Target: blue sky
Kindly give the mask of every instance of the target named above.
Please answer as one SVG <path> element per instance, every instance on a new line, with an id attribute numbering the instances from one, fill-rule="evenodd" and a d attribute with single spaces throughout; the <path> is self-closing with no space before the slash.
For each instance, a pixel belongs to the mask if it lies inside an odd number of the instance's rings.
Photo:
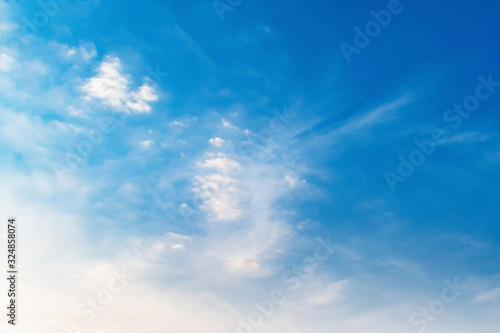
<path id="1" fill-rule="evenodd" d="M 13 215 L 19 220 L 21 271 L 19 328 L 0 324 L 5 332 L 146 332 L 150 333 L 273 332 L 498 332 L 500 303 L 499 224 L 500 110 L 500 58 L 498 5 L 492 1 L 388 1 L 324 2 L 220 0 L 120 2 L 108 0 L 0 1 L 0 169 L 4 179 L 0 192 L 0 206 L 4 219 Z M 121 291 L 109 286 L 126 276 Z"/>

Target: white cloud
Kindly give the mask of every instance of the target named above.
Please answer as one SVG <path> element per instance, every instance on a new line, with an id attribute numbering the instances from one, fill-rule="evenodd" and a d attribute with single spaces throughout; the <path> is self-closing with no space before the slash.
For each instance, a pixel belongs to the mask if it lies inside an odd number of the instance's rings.
<path id="1" fill-rule="evenodd" d="M 251 272 L 256 271 L 260 268 L 259 264 L 254 260 L 251 260 L 238 258 L 236 259 L 229 259 L 229 264 L 230 262 L 229 269 L 230 271 L 234 271 L 238 273 L 247 273 Z"/>
<path id="2" fill-rule="evenodd" d="M 250 280 L 277 272 L 269 267 L 284 248 L 288 259 L 293 260 L 294 251 L 287 251 L 286 242 L 298 240 L 288 233 L 286 217 L 281 220 L 275 204 L 279 195 L 289 189 L 282 177 L 287 173 L 273 165 L 244 165 L 245 173 L 235 176 L 229 171 L 239 171 L 243 166 L 229 158 L 210 159 L 198 164 L 201 173 L 195 181 L 205 197 L 203 202 L 209 213 L 236 222 L 227 224 L 202 225 L 202 231 L 197 235 L 195 224 L 181 227 L 194 232 L 192 236 L 169 232 L 151 236 L 152 226 L 162 230 L 176 223 L 163 216 L 150 221 L 137 214 L 138 208 L 124 206 L 124 211 L 115 210 L 98 222 L 109 202 L 98 200 L 97 195 L 108 196 L 112 192 L 108 175 L 99 173 L 99 168 L 94 166 L 83 168 L 69 181 L 58 181 L 54 175 L 41 171 L 50 159 L 57 143 L 71 144 L 61 133 L 72 133 L 80 130 L 76 125 L 60 121 L 46 123 L 44 117 L 28 113 L 0 111 L 0 140 L 7 152 L 2 165 L 3 182 L 0 191 L 0 210 L 17 216 L 20 222 L 22 283 L 20 287 L 21 323 L 15 332 L 24 333 L 64 332 L 66 323 L 75 320 L 83 331 L 132 333 L 141 332 L 210 333 L 237 331 L 238 318 L 250 313 L 238 309 L 254 304 L 255 299 L 282 285 L 274 283 L 281 278 L 280 274 L 269 279 Z M 384 303 L 383 293 L 395 293 L 391 286 L 386 288 L 369 278 L 366 287 L 378 285 L 374 298 L 383 304 L 383 312 L 367 301 L 368 294 L 341 300 L 342 286 L 337 283 L 324 282 L 315 289 L 294 309 L 290 301 L 280 308 L 256 330 L 262 333 L 385 332 L 400 332 L 396 324 L 404 320 L 414 307 L 401 314 Z M 149 107 L 147 102 L 156 100 L 156 93 L 149 85 L 130 91 L 130 82 L 112 65 L 102 76 L 87 81 L 88 95 L 122 111 L 145 112 Z M 101 311 L 96 311 L 96 320 L 86 323 L 83 317 L 74 315 L 78 305 L 99 293 L 113 276 L 112 271 L 126 265 L 137 277 Z M 439 321 L 432 324 L 435 331 L 472 332 L 496 332 L 496 311 L 479 311 L 471 314 L 465 305 L 461 316 L 449 311 L 446 320 L 460 329 L 441 329 Z M 153 184 L 150 178 L 130 179 L 120 171 L 127 169 L 127 160 L 113 160 L 114 170 L 122 183 L 118 190 L 119 198 L 149 199 L 152 192 L 142 191 L 142 186 Z M 121 217 L 135 214 L 140 224 L 133 228 L 121 229 Z M 477 294 L 476 301 L 497 300 L 499 288 Z M 27 168 L 18 168 L 17 162 L 9 160 L 12 152 L 26 154 Z M 169 199 L 157 200 L 152 196 L 152 208 L 160 201 L 168 208 Z M 87 239 L 92 230 L 100 230 L 104 235 Z M 33 61 L 32 69 L 44 73 L 44 68 Z M 327 306 L 339 304 L 340 299 L 343 303 L 318 312 L 317 305 Z M 356 306 L 365 307 L 366 313 L 353 313 Z M 68 108 L 68 112 L 80 116 L 82 111 Z M 75 58 L 80 50 L 74 49 L 69 55 Z M 6 281 L 0 282 L 1 290 L 7 290 Z M 92 85 L 100 86 L 104 91 L 91 90 Z M 482 320 L 492 312 L 492 320 Z M 287 182 L 297 184 L 292 176 Z M 401 293 L 412 302 L 410 295 Z"/>
<path id="3" fill-rule="evenodd" d="M 154 88 L 145 83 L 135 91 L 130 91 L 130 83 L 126 76 L 122 75 L 120 71 L 122 67 L 118 58 L 108 56 L 101 64 L 97 75 L 91 78 L 82 86 L 82 90 L 87 94 L 87 99 L 96 98 L 101 100 L 103 104 L 108 105 L 120 111 L 142 113 L 152 111 L 148 102 L 157 101 L 158 97 L 155 92 Z"/>
<path id="4" fill-rule="evenodd" d="M 163 251 L 165 247 L 165 243 L 158 242 L 158 244 L 157 242 L 154 246 L 154 249 L 158 251 Z"/>
<path id="5" fill-rule="evenodd" d="M 181 244 L 175 244 L 170 248 L 173 250 L 180 250 L 185 249 L 185 245 Z"/>
<path id="6" fill-rule="evenodd" d="M 15 25 L 11 22 L 7 22 L 3 21 L 4 22 L 0 22 L 0 37 L 2 38 L 6 36 L 10 33 L 15 29 Z"/>
<path id="7" fill-rule="evenodd" d="M 496 299 L 500 297 L 500 287 L 493 289 L 487 291 L 481 292 L 476 295 L 474 299 L 475 302 L 483 302 L 490 301 Z"/>
<path id="8" fill-rule="evenodd" d="M 179 121 L 174 121 L 176 120 L 172 121 L 168 124 L 171 126 L 184 126 L 184 123 Z"/>
<path id="9" fill-rule="evenodd" d="M 63 48 L 63 55 L 68 58 L 73 58 L 78 57 L 85 61 L 86 62 L 90 61 L 91 59 L 97 56 L 97 52 L 94 44 L 92 43 L 88 43 L 77 47 L 79 48 L 73 47 L 69 48 L 69 47 L 65 45 L 61 48 Z"/>
<path id="10" fill-rule="evenodd" d="M 68 106 L 67 109 L 72 116 L 79 117 L 88 118 L 88 116 L 81 110 L 76 109 L 72 106 Z"/>
<path id="11" fill-rule="evenodd" d="M 0 1 L 0 39 L 3 39 L 10 36 L 10 35 L 15 32 L 17 25 L 13 23 L 11 19 L 11 15 L 10 4 L 9 4 L 4 1 Z"/>
<path id="12" fill-rule="evenodd" d="M 224 119 L 222 119 L 222 123 L 224 127 L 234 129 L 238 129 L 238 128 L 230 123 Z"/>
<path id="13" fill-rule="evenodd" d="M 256 134 L 247 129 L 245 130 L 244 131 L 245 135 L 251 136 L 249 135 L 256 136 Z"/>
<path id="14" fill-rule="evenodd" d="M 194 190 L 203 201 L 203 203 L 200 208 L 207 212 L 209 217 L 217 221 L 230 221 L 239 218 L 242 213 L 239 207 L 237 181 L 231 177 L 221 174 L 211 174 L 204 176 L 196 176 L 194 179 Z"/>
<path id="15" fill-rule="evenodd" d="M 146 149 L 150 147 L 154 144 L 154 141 L 150 140 L 146 140 L 141 142 L 140 143 L 141 147 L 144 149 Z"/>
<path id="16" fill-rule="evenodd" d="M 0 53 L 0 72 L 9 72 L 12 68 L 14 64 L 14 60 L 11 57 L 4 53 Z"/>
<path id="17" fill-rule="evenodd" d="M 212 138 L 208 141 L 212 144 L 217 147 L 222 147 L 225 141 L 225 140 L 222 139 L 218 137 L 214 137 L 216 138 Z"/>
<path id="18" fill-rule="evenodd" d="M 213 271 L 219 269 L 223 272 L 238 276 L 259 277 L 271 275 L 274 270 L 272 262 L 283 252 L 285 236 L 290 234 L 287 224 L 272 207 L 274 202 L 281 193 L 290 187 L 284 185 L 282 173 L 274 171 L 275 166 L 258 164 L 246 165 L 244 171 L 239 163 L 229 158 L 223 158 L 213 158 L 197 164 L 200 168 L 218 171 L 213 174 L 196 176 L 194 180 L 195 190 L 202 202 L 201 208 L 212 221 L 226 221 L 231 223 L 212 224 L 212 233 L 207 236 L 209 240 L 204 252 L 204 258 L 203 265 L 209 265 Z M 227 229 L 231 229 L 231 233 L 226 235 Z"/>
<path id="19" fill-rule="evenodd" d="M 150 86 L 145 84 L 138 88 L 138 92 L 133 92 L 130 94 L 131 100 L 126 101 L 126 105 L 132 110 L 139 113 L 142 112 L 150 112 L 150 107 L 147 102 L 157 101 L 158 97 L 155 92 L 155 90 Z"/>
<path id="20" fill-rule="evenodd" d="M 165 233 L 165 237 L 160 239 L 158 242 L 154 243 L 153 248 L 158 251 L 163 251 L 167 245 L 173 250 L 181 250 L 186 249 L 185 245 L 181 243 L 182 241 L 186 242 L 191 240 L 191 237 L 170 232 L 166 234 Z"/>
<path id="21" fill-rule="evenodd" d="M 175 239 L 191 240 L 191 237 L 184 235 L 179 234 L 172 232 L 170 232 L 164 235 L 168 238 Z M 181 206 L 187 206 L 186 204 L 182 204 Z"/>
<path id="22" fill-rule="evenodd" d="M 239 171 L 241 166 L 238 162 L 231 159 L 225 158 L 214 158 L 216 159 L 211 159 L 207 160 L 206 159 L 204 163 L 200 163 L 198 164 L 204 168 L 213 169 L 214 169 L 220 172 L 226 173 L 226 174 L 235 172 Z"/>
<path id="23" fill-rule="evenodd" d="M 50 132 L 49 128 L 44 126 L 39 118 L 36 118 L 24 113 L 18 113 L 3 109 L 0 113 L 0 141 L 4 144 L 9 146 L 11 150 L 32 154 L 36 153 L 40 154 L 46 153 L 46 147 L 50 145 Z M 19 135 L 19 133 L 23 133 L 23 135 Z"/>

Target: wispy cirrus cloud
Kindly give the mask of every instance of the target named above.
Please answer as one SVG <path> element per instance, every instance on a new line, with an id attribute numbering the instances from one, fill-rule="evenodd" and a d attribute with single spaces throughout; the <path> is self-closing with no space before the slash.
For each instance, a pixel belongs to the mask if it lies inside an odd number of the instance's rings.
<path id="1" fill-rule="evenodd" d="M 494 300 L 500 297 L 500 287 L 496 288 L 478 293 L 474 298 L 474 301 L 477 302 L 485 302 Z"/>

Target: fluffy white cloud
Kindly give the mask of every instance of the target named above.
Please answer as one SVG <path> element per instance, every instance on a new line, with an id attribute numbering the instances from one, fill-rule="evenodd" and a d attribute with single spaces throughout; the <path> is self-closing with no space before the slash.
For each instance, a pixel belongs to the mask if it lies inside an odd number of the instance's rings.
<path id="1" fill-rule="evenodd" d="M 258 277 L 270 275 L 273 271 L 273 261 L 283 253 L 283 243 L 289 233 L 287 223 L 282 220 L 279 213 L 273 207 L 275 200 L 283 193 L 290 189 L 283 179 L 283 175 L 277 166 L 264 163 L 250 163 L 243 166 L 235 160 L 228 157 L 218 157 L 205 160 L 197 164 L 200 169 L 200 174 L 193 179 L 194 190 L 201 201 L 200 209 L 206 214 L 210 221 L 224 221 L 232 223 L 222 223 L 212 224 L 204 252 L 204 264 L 211 265 L 213 270 L 220 270 L 235 276 Z M 230 230 L 231 234 L 225 234 Z"/>
<path id="2" fill-rule="evenodd" d="M 218 137 L 214 137 L 216 138 L 212 138 L 208 141 L 212 144 L 217 147 L 222 147 L 225 141 L 225 140 L 222 139 Z"/>
<path id="3" fill-rule="evenodd" d="M 232 271 L 239 273 L 242 272 L 248 273 L 249 272 L 257 271 L 260 267 L 257 261 L 253 260 L 237 258 L 235 259 L 229 259 L 229 270 Z"/>
<path id="4" fill-rule="evenodd" d="M 237 172 L 240 170 L 240 164 L 236 161 L 231 159 L 225 158 L 214 158 L 216 159 L 212 159 L 206 160 L 202 163 L 197 164 L 203 167 L 203 168 L 214 169 L 220 172 L 228 174 L 232 173 Z"/>
<path id="5" fill-rule="evenodd" d="M 140 113 L 146 112 L 150 112 L 151 108 L 148 102 L 156 101 L 158 98 L 154 88 L 145 83 L 135 91 L 130 91 L 130 83 L 126 76 L 122 75 L 120 61 L 117 57 L 108 57 L 100 65 L 97 76 L 91 78 L 82 86 L 82 90 L 87 94 L 87 99 L 97 98 L 104 104 L 108 105 L 120 111 Z"/>
<path id="6" fill-rule="evenodd" d="M 147 102 L 157 101 L 158 97 L 155 92 L 155 91 L 150 85 L 144 84 L 137 91 L 130 94 L 130 99 L 126 101 L 126 106 L 132 110 L 136 112 L 150 112 L 150 107 Z"/>
<path id="7" fill-rule="evenodd" d="M 196 176 L 194 179 L 194 190 L 203 202 L 200 208 L 207 212 L 209 217 L 217 221 L 230 221 L 236 219 L 241 216 L 242 212 L 239 208 L 239 200 L 238 198 L 239 192 L 236 186 L 237 182 L 235 179 L 227 175 L 221 174 L 211 174 L 204 176 Z"/>
<path id="8" fill-rule="evenodd" d="M 217 221 L 229 221 L 234 220 L 240 217 L 242 213 L 239 207 L 239 191 L 237 187 L 238 181 L 232 175 L 239 172 L 241 167 L 237 161 L 227 158 L 220 158 L 209 159 L 202 162 L 198 162 L 198 165 L 204 169 L 213 170 L 217 172 L 206 175 L 199 175 L 194 178 L 194 191 L 199 197 L 203 203 L 200 208 L 207 212 L 210 218 Z M 211 139 L 211 141 L 218 142 L 217 140 Z"/>

